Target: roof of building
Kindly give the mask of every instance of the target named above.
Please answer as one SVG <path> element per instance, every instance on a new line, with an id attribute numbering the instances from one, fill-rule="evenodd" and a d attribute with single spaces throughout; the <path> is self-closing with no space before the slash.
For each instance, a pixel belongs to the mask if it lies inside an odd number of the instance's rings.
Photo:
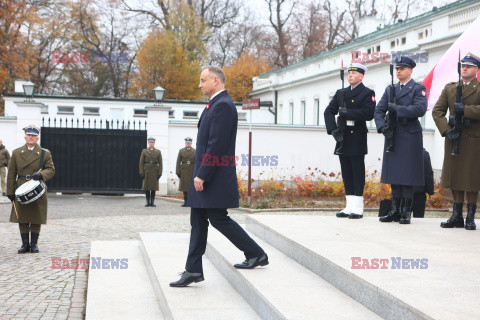
<path id="1" fill-rule="evenodd" d="M 282 72 L 299 67 L 349 49 L 351 49 L 374 40 L 409 29 L 425 23 L 435 17 L 450 11 L 464 7 L 469 5 L 478 3 L 478 0 L 459 0 L 438 8 L 419 15 L 385 27 L 381 29 L 357 38 L 345 44 L 340 45 L 333 49 L 313 56 L 284 67 L 272 70 L 268 72 L 259 75 L 260 78 L 265 78 L 273 74 Z"/>

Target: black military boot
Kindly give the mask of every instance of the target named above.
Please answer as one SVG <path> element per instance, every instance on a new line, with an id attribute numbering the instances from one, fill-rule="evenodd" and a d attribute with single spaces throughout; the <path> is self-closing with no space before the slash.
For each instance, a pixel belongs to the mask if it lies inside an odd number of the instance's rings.
<path id="1" fill-rule="evenodd" d="M 391 209 L 388 214 L 379 218 L 380 223 L 381 222 L 391 222 L 393 221 L 398 222 L 399 220 L 399 215 L 401 204 L 401 202 L 402 198 L 396 198 L 392 197 L 392 205 Z"/>
<path id="2" fill-rule="evenodd" d="M 22 242 L 22 246 L 21 247 L 18 251 L 18 254 L 22 254 L 25 253 L 30 252 L 29 237 L 29 233 L 21 233 Z"/>
<path id="3" fill-rule="evenodd" d="M 146 202 L 145 207 L 151 206 L 150 205 L 150 191 L 146 191 Z"/>
<path id="4" fill-rule="evenodd" d="M 33 233 L 32 231 L 31 235 L 30 252 L 33 253 L 38 253 L 39 251 L 39 249 L 37 245 L 39 234 L 40 233 Z"/>
<path id="5" fill-rule="evenodd" d="M 402 224 L 410 224 L 411 220 L 412 208 L 413 203 L 413 199 L 405 199 L 404 197 L 403 205 L 400 212 L 400 216 L 399 223 Z"/>
<path id="6" fill-rule="evenodd" d="M 441 227 L 444 228 L 452 228 L 456 227 L 459 228 L 463 228 L 464 226 L 464 221 L 462 211 L 463 207 L 463 203 L 453 203 L 453 212 L 451 217 L 445 222 L 441 222 Z"/>
<path id="7" fill-rule="evenodd" d="M 180 206 L 182 207 L 186 207 L 186 203 L 188 195 L 188 194 L 184 192 L 184 203 Z"/>
<path id="8" fill-rule="evenodd" d="M 476 204 L 467 204 L 467 210 L 468 210 L 465 222 L 465 229 L 468 230 L 476 230 L 476 225 L 474 220 L 474 216 L 476 211 Z"/>
<path id="9" fill-rule="evenodd" d="M 151 191 L 150 200 L 150 206 L 155 207 L 157 206 L 154 204 L 155 194 L 156 192 L 155 191 Z"/>

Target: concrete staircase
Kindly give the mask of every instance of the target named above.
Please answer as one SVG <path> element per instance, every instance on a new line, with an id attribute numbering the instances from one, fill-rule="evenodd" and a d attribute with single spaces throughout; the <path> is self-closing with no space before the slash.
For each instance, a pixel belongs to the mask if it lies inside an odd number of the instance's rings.
<path id="1" fill-rule="evenodd" d="M 179 278 L 178 272 L 183 271 L 188 250 L 189 233 L 140 233 L 140 241 L 92 242 L 91 257 L 128 258 L 128 269 L 93 269 L 90 264 L 87 303 L 87 319 L 204 319 L 439 319 L 458 319 L 469 318 L 469 306 L 480 297 L 480 281 L 477 276 L 480 263 L 476 262 L 480 251 L 480 233 L 463 230 L 440 230 L 437 219 L 414 219 L 412 225 L 402 226 L 397 223 L 381 224 L 374 217 L 355 220 L 316 216 L 247 216 L 246 229 L 268 254 L 270 265 L 252 270 L 237 270 L 232 265 L 245 259 L 242 254 L 214 228 L 210 228 L 206 253 L 203 260 L 205 281 L 182 288 L 170 288 L 169 283 Z M 389 260 L 385 269 L 353 268 L 353 256 L 358 266 L 365 266 L 365 258 L 371 262 L 376 258 Z M 452 269 L 459 273 L 455 283 L 443 280 L 452 275 Z M 415 265 L 417 259 L 428 259 L 427 263 Z"/>

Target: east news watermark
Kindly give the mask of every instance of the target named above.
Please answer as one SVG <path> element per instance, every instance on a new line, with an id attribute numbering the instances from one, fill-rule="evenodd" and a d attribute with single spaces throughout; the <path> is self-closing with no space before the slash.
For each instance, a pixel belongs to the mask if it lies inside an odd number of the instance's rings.
<path id="1" fill-rule="evenodd" d="M 201 166 L 214 166 L 218 167 L 239 166 L 248 166 L 249 162 L 249 154 L 242 154 L 239 156 L 236 155 L 234 156 L 225 155 L 221 156 L 209 154 L 201 154 Z M 251 163 L 253 167 L 260 166 L 278 166 L 278 155 L 252 155 L 251 159 Z"/>
<path id="2" fill-rule="evenodd" d="M 58 257 L 51 257 L 51 269 L 88 269 L 90 265 L 90 269 L 102 269 L 106 270 L 121 269 L 128 269 L 128 258 L 110 258 L 94 257 L 90 257 L 90 259 L 70 259 Z"/>
<path id="3" fill-rule="evenodd" d="M 382 52 L 375 52 L 371 53 L 359 51 L 351 51 L 352 57 L 352 63 L 391 63 L 402 57 L 407 57 L 411 59 L 417 63 L 428 63 L 429 57 L 429 52 L 404 52 L 400 51 Z"/>
<path id="4" fill-rule="evenodd" d="M 351 257 L 351 269 L 393 269 L 391 270 L 400 269 L 428 269 L 428 258 L 404 258 L 400 257 L 382 258 L 373 258 Z"/>

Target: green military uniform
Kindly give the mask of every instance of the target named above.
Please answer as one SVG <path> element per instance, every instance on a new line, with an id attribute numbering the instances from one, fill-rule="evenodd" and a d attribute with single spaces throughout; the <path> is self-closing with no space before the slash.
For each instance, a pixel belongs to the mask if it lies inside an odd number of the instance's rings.
<path id="1" fill-rule="evenodd" d="M 195 156 L 195 149 L 191 147 L 187 147 L 180 149 L 177 157 L 176 170 L 176 175 L 180 178 L 178 190 L 184 192 L 188 192 L 193 172 Z"/>
<path id="2" fill-rule="evenodd" d="M 146 192 L 146 198 L 147 202 L 145 206 L 150 206 L 155 207 L 154 202 L 155 195 L 155 191 L 159 191 L 159 178 L 161 177 L 163 168 L 162 161 L 162 156 L 160 150 L 155 148 L 151 149 L 147 148 L 142 151 L 139 163 L 139 168 L 140 174 L 143 179 L 142 190 Z M 149 138 L 148 141 L 151 142 L 155 142 L 154 138 Z"/>
<path id="3" fill-rule="evenodd" d="M 476 230 L 474 218 L 480 185 L 480 170 L 478 170 L 478 163 L 480 156 L 480 82 L 475 78 L 462 87 L 463 104 L 456 104 L 457 88 L 458 82 L 453 82 L 446 85 L 441 94 L 432 112 L 432 116 L 440 133 L 445 137 L 445 150 L 441 180 L 441 188 L 451 188 L 454 200 L 452 216 L 445 222 L 440 223 L 442 228 L 464 227 L 468 230 Z M 460 147 L 458 155 L 452 155 L 452 151 L 455 145 L 454 138 L 458 131 L 449 124 L 445 116 L 448 110 L 451 117 L 455 114 L 454 108 L 463 113 L 464 124 L 460 135 Z M 480 67 L 480 58 L 469 53 L 462 61 L 462 71 L 464 65 L 476 68 Z M 462 211 L 465 193 L 466 193 L 468 213 L 464 224 Z M 465 122 L 470 122 L 470 126 L 465 126 Z"/>
<path id="4" fill-rule="evenodd" d="M 6 193 L 6 168 L 8 165 L 10 159 L 10 155 L 8 151 L 3 144 L 0 147 L 0 177 L 1 183 L 2 193 L 5 197 Z"/>
<path id="5" fill-rule="evenodd" d="M 30 176 L 37 172 L 40 164 L 40 157 L 42 149 L 38 144 L 30 151 L 25 143 L 25 145 L 13 151 L 8 168 L 7 185 L 7 195 L 14 195 L 16 188 L 28 182 L 25 177 Z M 47 224 L 47 191 L 39 199 L 31 203 L 25 205 L 19 203 L 15 198 L 15 205 L 17 210 L 18 220 L 13 205 L 11 211 L 10 222 L 17 223 Z M 45 149 L 44 162 L 40 173 L 44 181 L 51 179 L 55 175 L 55 170 L 50 151 Z"/>

